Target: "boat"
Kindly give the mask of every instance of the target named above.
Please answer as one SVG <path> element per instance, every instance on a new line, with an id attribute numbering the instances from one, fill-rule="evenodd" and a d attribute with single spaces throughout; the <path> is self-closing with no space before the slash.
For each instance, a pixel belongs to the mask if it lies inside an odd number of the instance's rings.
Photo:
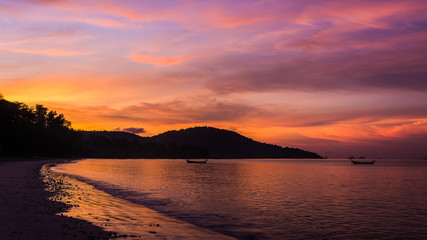
<path id="1" fill-rule="evenodd" d="M 206 163 L 208 159 L 202 160 L 194 160 L 186 159 L 187 163 Z"/>
<path id="2" fill-rule="evenodd" d="M 374 164 L 375 162 L 375 160 L 369 161 L 356 161 L 352 159 L 350 159 L 353 164 Z"/>

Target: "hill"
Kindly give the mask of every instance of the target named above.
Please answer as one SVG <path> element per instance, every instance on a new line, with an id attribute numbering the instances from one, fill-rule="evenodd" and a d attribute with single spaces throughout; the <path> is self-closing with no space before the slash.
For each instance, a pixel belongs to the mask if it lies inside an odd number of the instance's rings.
<path id="1" fill-rule="evenodd" d="M 176 131 L 169 131 L 150 138 L 148 140 L 161 144 L 168 144 L 175 143 L 192 145 L 207 149 L 210 158 L 322 158 L 318 154 L 295 148 L 282 147 L 275 145 L 259 142 L 241 135 L 235 132 L 211 127 L 195 127 Z"/>
<path id="2" fill-rule="evenodd" d="M 102 158 L 182 158 L 186 158 L 190 156 L 195 157 L 203 157 L 207 155 L 207 150 L 197 146 L 178 143 L 159 143 L 151 141 L 150 137 L 141 137 L 132 133 L 112 131 L 79 131 L 80 141 L 81 139 L 80 151 L 81 149 L 80 155 L 85 157 Z"/>
<path id="3" fill-rule="evenodd" d="M 0 94 L 0 156 L 31 157 L 82 157 L 105 158 L 235 158 L 322 158 L 317 154 L 299 149 L 279 146 L 258 142 L 234 132 L 210 127 L 197 127 L 175 131 L 170 131 L 151 137 L 141 137 L 131 133 L 112 131 L 77 131 L 71 128 L 71 122 L 65 119 L 64 115 L 48 109 L 41 105 L 31 107 L 23 103 L 6 101 Z"/>

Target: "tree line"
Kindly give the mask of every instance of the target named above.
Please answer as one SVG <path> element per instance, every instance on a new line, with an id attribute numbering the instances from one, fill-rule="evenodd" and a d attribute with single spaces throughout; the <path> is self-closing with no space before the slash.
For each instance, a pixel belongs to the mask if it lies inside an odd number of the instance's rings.
<path id="1" fill-rule="evenodd" d="M 84 131 L 74 130 L 71 126 L 71 122 L 65 119 L 64 115 L 38 104 L 34 106 L 29 106 L 21 102 L 11 102 L 7 100 L 0 94 L 0 156 L 6 157 L 10 156 L 25 157 L 94 157 L 117 158 L 173 158 L 202 157 L 207 156 L 207 150 L 193 145 L 172 143 L 164 144 L 153 142 L 147 138 L 143 138 L 132 134 L 121 132 L 110 132 Z"/>
<path id="2" fill-rule="evenodd" d="M 74 130 L 71 126 L 71 122 L 65 119 L 64 115 L 40 105 L 30 106 L 20 102 L 9 102 L 0 95 L 0 156 L 6 157 L 10 156 L 25 157 L 73 157 L 96 158 L 226 158 L 322 158 L 314 153 L 295 148 L 282 147 L 265 143 L 258 142 L 232 131 L 207 127 L 197 127 L 166 132 L 152 137 L 142 137 L 130 133 L 115 131 L 88 131 Z"/>

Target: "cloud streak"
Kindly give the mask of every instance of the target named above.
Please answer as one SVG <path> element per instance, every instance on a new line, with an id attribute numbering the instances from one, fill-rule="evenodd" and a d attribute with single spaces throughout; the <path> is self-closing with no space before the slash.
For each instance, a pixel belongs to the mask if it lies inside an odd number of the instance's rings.
<path id="1" fill-rule="evenodd" d="M 145 135 L 156 134 L 166 130 L 197 125 L 208 125 L 236 130 L 262 141 L 288 145 L 290 141 L 322 152 L 339 145 L 341 154 L 351 150 L 351 145 L 364 146 L 379 144 L 396 144 L 411 137 L 424 141 L 426 115 L 427 69 L 427 6 L 423 0 L 357 1 L 302 1 L 272 0 L 200 1 L 172 0 L 168 1 L 110 0 L 79 1 L 69 0 L 3 0 L 0 4 L 0 88 L 7 99 L 48 104 L 52 108 L 64 111 L 77 128 L 90 129 L 138 128 L 144 125 Z"/>

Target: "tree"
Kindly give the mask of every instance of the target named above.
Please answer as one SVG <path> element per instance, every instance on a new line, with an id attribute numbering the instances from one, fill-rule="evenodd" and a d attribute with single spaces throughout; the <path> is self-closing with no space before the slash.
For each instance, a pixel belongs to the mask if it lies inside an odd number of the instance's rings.
<path id="1" fill-rule="evenodd" d="M 0 102 L 0 155 L 11 156 L 63 156 L 69 154 L 74 154 L 79 142 L 78 136 L 71 128 L 71 123 L 65 119 L 63 114 L 57 114 L 56 111 L 51 111 L 42 105 L 38 105 L 31 107 L 23 103 L 17 102 L 10 102 L 6 100 L 1 95 Z"/>
<path id="2" fill-rule="evenodd" d="M 37 127 L 44 128 L 47 126 L 47 111 L 49 110 L 42 105 L 37 104 L 34 113 L 36 117 L 36 121 L 35 123 Z"/>
<path id="3" fill-rule="evenodd" d="M 47 114 L 46 121 L 46 126 L 47 128 L 58 129 L 67 129 L 71 127 L 71 122 L 70 122 L 66 120 L 63 114 L 59 114 L 59 116 L 56 111 L 51 111 Z"/>

